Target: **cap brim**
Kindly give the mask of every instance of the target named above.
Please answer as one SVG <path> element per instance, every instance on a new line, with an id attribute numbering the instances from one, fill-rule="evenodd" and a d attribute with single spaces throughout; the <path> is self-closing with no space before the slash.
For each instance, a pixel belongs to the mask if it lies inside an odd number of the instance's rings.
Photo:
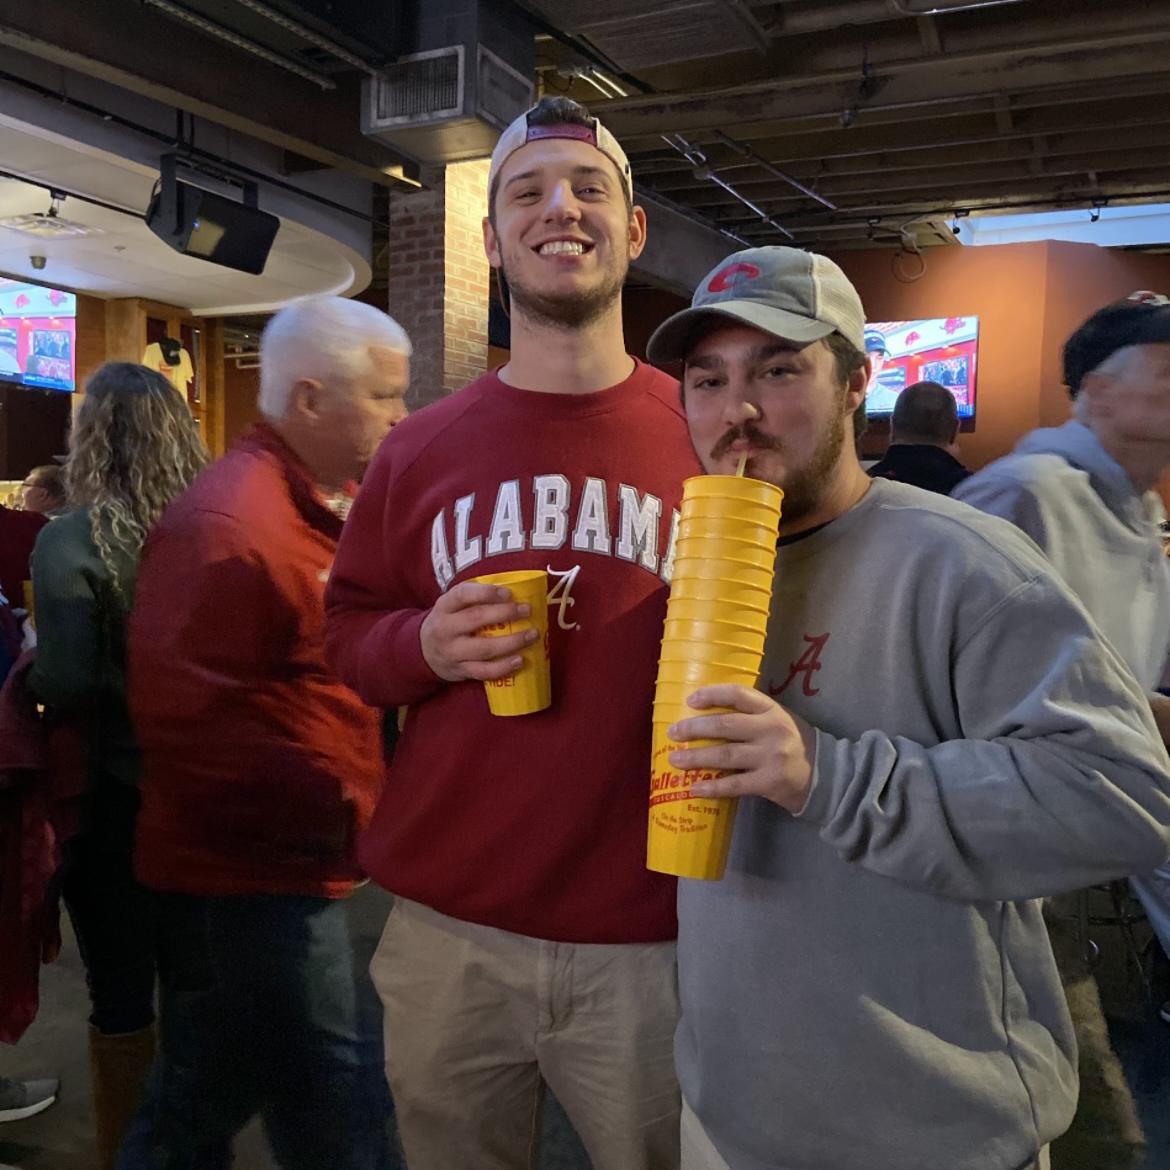
<path id="1" fill-rule="evenodd" d="M 820 321 L 750 301 L 728 301 L 716 305 L 690 308 L 674 314 L 655 330 L 647 344 L 647 356 L 653 362 L 683 361 L 696 330 L 707 320 L 721 318 L 747 324 L 780 339 L 803 345 L 823 338 L 835 331 L 833 326 Z"/>

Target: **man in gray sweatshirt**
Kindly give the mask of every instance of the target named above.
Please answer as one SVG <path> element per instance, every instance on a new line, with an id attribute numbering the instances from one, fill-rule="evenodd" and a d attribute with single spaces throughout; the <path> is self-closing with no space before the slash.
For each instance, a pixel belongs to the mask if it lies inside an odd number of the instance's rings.
<path id="1" fill-rule="evenodd" d="M 688 309 L 666 321 L 650 341 L 651 359 L 684 361 L 683 391 L 692 440 L 708 472 L 731 473 L 745 454 L 749 473 L 786 491 L 772 612 L 759 688 L 711 687 L 691 696 L 697 714 L 674 727 L 673 738 L 727 741 L 674 753 L 675 767 L 727 770 L 726 777 L 692 785 L 692 793 L 741 796 L 728 872 L 721 882 L 679 882 L 681 1022 L 675 1055 L 684 1098 L 683 1165 L 685 1170 L 1010 1170 L 1041 1165 L 1044 1147 L 1069 1124 L 1076 1101 L 1076 1059 L 1067 1010 L 1036 899 L 1163 863 L 1170 851 L 1170 766 L 1140 686 L 1033 544 L 1009 524 L 936 494 L 864 475 L 847 424 L 862 403 L 867 376 L 862 305 L 842 271 L 825 258 L 788 248 L 759 248 L 732 255 L 704 280 Z"/>

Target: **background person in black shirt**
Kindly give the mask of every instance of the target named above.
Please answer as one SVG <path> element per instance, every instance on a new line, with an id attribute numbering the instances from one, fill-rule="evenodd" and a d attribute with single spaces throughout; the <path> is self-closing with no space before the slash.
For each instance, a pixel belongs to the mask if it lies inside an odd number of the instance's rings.
<path id="1" fill-rule="evenodd" d="M 884 458 L 868 469 L 870 477 L 892 479 L 946 495 L 972 473 L 955 458 L 959 423 L 955 398 L 951 392 L 937 382 L 921 381 L 908 386 L 897 396 L 891 420 L 891 443 Z"/>

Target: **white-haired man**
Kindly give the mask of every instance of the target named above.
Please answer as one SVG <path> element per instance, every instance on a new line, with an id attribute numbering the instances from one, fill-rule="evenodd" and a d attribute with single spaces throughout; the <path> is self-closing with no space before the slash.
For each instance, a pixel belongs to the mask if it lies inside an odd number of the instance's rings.
<path id="1" fill-rule="evenodd" d="M 682 881 L 679 893 L 679 967 L 682 1014 L 675 1054 L 684 1099 L 683 1170 L 774 1170 L 779 1167 L 857 1170 L 1021 1170 L 1046 1164 L 1045 1146 L 1069 1124 L 1076 1098 L 1076 1057 L 1064 998 L 1036 898 L 1160 863 L 1168 851 L 1170 765 L 1139 686 L 1037 549 L 1012 526 L 934 493 L 863 474 L 848 431 L 868 382 L 861 301 L 842 271 L 825 257 L 776 246 L 737 253 L 703 280 L 690 308 L 668 319 L 649 341 L 651 358 L 684 361 L 683 389 L 691 437 L 708 472 L 730 474 L 746 455 L 748 473 L 785 490 L 771 622 L 758 687 L 708 686 L 689 697 L 696 713 L 671 729 L 675 741 L 723 740 L 673 753 L 672 766 L 718 776 L 691 784 L 692 795 L 741 797 L 727 873 L 721 882 Z"/>
<path id="2" fill-rule="evenodd" d="M 274 316 L 261 338 L 261 421 L 168 510 L 145 544 L 130 627 L 130 702 L 144 761 L 135 868 L 141 881 L 165 893 L 161 917 L 161 1057 L 142 1116 L 124 1145 L 120 1167 L 228 1167 L 232 1138 L 255 1112 L 262 1116 L 277 1163 L 285 1170 L 383 1170 L 392 1164 L 386 1133 L 390 1107 L 378 1030 L 361 1019 L 344 900 L 361 879 L 354 842 L 368 821 L 383 784 L 379 713 L 365 706 L 328 668 L 323 657 L 323 591 L 341 529 L 347 485 L 360 477 L 382 438 L 404 415 L 411 344 L 397 323 L 368 305 L 334 297 L 297 302 Z"/>

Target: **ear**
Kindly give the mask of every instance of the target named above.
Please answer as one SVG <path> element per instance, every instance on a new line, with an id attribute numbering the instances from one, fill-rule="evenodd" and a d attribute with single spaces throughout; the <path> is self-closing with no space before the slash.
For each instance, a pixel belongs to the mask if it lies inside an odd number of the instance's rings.
<path id="1" fill-rule="evenodd" d="M 485 253 L 489 262 L 490 266 L 497 269 L 501 267 L 501 259 L 498 238 L 489 217 L 485 216 L 482 221 L 482 227 Z"/>
<path id="2" fill-rule="evenodd" d="M 324 395 L 322 383 L 315 379 L 299 379 L 294 385 L 289 398 L 289 407 L 286 417 L 295 415 L 311 423 L 316 423 L 321 415 Z"/>
<path id="3" fill-rule="evenodd" d="M 851 374 L 846 387 L 846 405 L 848 413 L 853 413 L 864 404 L 867 388 L 872 372 L 872 359 L 867 356 L 864 365 L 856 370 Z"/>
<path id="4" fill-rule="evenodd" d="M 647 227 L 646 214 L 641 206 L 633 206 L 629 223 L 629 258 L 632 262 L 639 257 L 644 249 L 646 241 Z"/>
<path id="5" fill-rule="evenodd" d="M 1083 377 L 1080 390 L 1075 401 L 1083 399 L 1083 406 L 1073 407 L 1087 418 L 1100 419 L 1112 416 L 1113 396 L 1112 392 L 1117 380 L 1110 374 L 1094 371 Z"/>

